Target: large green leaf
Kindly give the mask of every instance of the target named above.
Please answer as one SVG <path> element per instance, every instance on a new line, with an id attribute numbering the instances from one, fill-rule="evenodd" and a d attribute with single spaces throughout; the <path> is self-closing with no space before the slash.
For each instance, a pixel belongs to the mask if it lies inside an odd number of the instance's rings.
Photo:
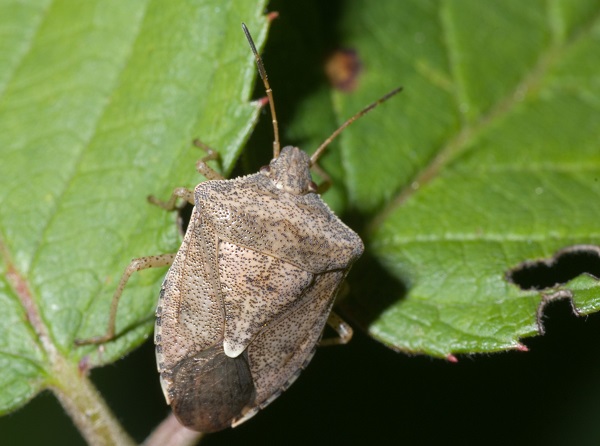
<path id="1" fill-rule="evenodd" d="M 578 244 L 600 244 L 599 218 L 600 174 L 600 57 L 600 3 L 593 1 L 522 2 L 518 1 L 482 2 L 476 0 L 449 2 L 351 2 L 340 27 L 348 45 L 357 49 L 364 65 L 364 75 L 354 95 L 336 95 L 336 105 L 342 115 L 361 106 L 383 84 L 403 83 L 406 89 L 403 97 L 385 106 L 385 112 L 364 120 L 342 136 L 351 202 L 368 218 L 366 236 L 372 254 L 395 286 L 384 288 L 359 285 L 360 293 L 353 293 L 373 336 L 396 349 L 442 356 L 458 352 L 484 352 L 522 348 L 518 339 L 538 333 L 536 311 L 542 300 L 540 291 L 524 290 L 506 281 L 505 273 L 525 260 L 549 259 L 559 249 Z M 582 314 L 598 310 L 600 303 L 599 281 L 590 278 L 585 294 L 576 283 L 566 283 L 543 291 L 546 296 L 573 296 L 575 306 Z"/>
<path id="2" fill-rule="evenodd" d="M 149 193 L 166 199 L 175 186 L 192 186 L 200 180 L 193 163 L 203 154 L 190 143 L 196 136 L 221 151 L 223 171 L 230 171 L 257 117 L 259 105 L 249 102 L 255 78 L 254 62 L 239 23 L 246 21 L 260 47 L 265 39 L 267 22 L 262 14 L 265 2 L 64 1 L 3 2 L 0 8 L 3 62 L 0 66 L 0 143 L 2 158 L 0 166 L 0 245 L 2 256 L 0 362 L 3 371 L 0 378 L 0 413 L 16 408 L 48 384 L 59 389 L 67 385 L 61 364 L 92 366 L 119 358 L 151 333 L 151 319 L 163 270 L 139 274 L 123 296 L 117 322 L 118 330 L 133 329 L 99 351 L 98 347 L 74 348 L 74 339 L 102 334 L 106 328 L 110 299 L 120 275 L 131 258 L 176 250 L 180 241 L 172 216 L 145 201 Z"/>

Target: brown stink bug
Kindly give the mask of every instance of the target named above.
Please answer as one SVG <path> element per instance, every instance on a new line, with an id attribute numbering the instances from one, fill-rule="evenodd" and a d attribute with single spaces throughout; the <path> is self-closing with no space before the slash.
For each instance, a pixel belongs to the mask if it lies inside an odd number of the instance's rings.
<path id="1" fill-rule="evenodd" d="M 204 432 L 218 431 L 244 422 L 272 401 L 293 382 L 312 357 L 327 322 L 338 332 L 340 338 L 328 339 L 327 343 L 346 343 L 352 335 L 351 329 L 331 311 L 335 297 L 350 268 L 363 252 L 363 244 L 359 236 L 338 219 L 321 199 L 309 172 L 325 148 L 346 126 L 400 90 L 396 89 L 348 120 L 325 141 L 311 157 L 296 147 L 286 146 L 281 151 L 272 92 L 262 62 L 246 26 L 241 24 L 254 54 L 269 100 L 274 128 L 274 159 L 257 174 L 226 180 L 205 163 L 216 156 L 212 150 L 197 165 L 197 170 L 210 180 L 199 184 L 194 191 L 176 188 L 168 202 L 151 201 L 167 209 L 174 209 L 178 198 L 183 198 L 195 206 L 181 246 L 177 253 L 134 259 L 124 272 L 113 298 L 107 333 L 101 337 L 75 341 L 79 344 L 101 343 L 115 338 L 115 320 L 118 301 L 131 274 L 142 269 L 171 265 L 162 285 L 156 313 L 155 334 L 156 354 L 161 383 L 167 402 L 180 422 L 188 428 Z"/>

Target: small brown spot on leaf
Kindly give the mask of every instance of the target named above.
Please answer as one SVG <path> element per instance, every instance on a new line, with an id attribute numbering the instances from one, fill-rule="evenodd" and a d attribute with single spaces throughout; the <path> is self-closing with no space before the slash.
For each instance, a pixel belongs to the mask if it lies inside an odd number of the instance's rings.
<path id="1" fill-rule="evenodd" d="M 357 85 L 357 79 L 362 67 L 362 65 L 355 50 L 349 49 L 341 49 L 334 52 L 327 60 L 325 66 L 326 75 L 333 87 L 339 90 L 346 92 L 353 91 Z"/>

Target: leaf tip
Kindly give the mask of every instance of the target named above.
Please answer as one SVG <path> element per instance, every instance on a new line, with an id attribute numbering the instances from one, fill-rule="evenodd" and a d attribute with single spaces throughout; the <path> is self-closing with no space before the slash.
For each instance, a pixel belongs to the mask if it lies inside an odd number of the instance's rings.
<path id="1" fill-rule="evenodd" d="M 279 17 L 279 12 L 275 11 L 271 11 L 273 12 L 269 12 L 266 16 L 267 20 L 269 23 L 273 21 Z"/>
<path id="2" fill-rule="evenodd" d="M 458 361 L 457 357 L 452 354 L 447 354 L 446 356 L 446 360 L 451 363 L 458 363 Z"/>

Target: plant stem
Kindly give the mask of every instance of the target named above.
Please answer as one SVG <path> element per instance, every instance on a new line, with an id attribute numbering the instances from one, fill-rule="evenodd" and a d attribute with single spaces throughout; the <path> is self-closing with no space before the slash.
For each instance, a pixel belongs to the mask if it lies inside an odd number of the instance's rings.
<path id="1" fill-rule="evenodd" d="M 185 428 L 180 424 L 172 413 L 152 432 L 152 433 L 143 444 L 143 446 L 193 446 L 197 444 L 204 434 L 195 432 Z"/>
<path id="2" fill-rule="evenodd" d="M 88 378 L 83 374 L 71 363 L 62 356 L 56 356 L 53 361 L 54 375 L 54 381 L 50 383 L 50 387 L 88 444 L 96 446 L 107 445 L 132 446 L 136 444 L 124 430 L 97 390 Z"/>
<path id="3" fill-rule="evenodd" d="M 61 351 L 57 348 L 43 319 L 26 277 L 16 268 L 6 244 L 0 239 L 0 257 L 6 264 L 6 276 L 24 308 L 29 323 L 37 335 L 47 358 L 48 382 L 48 387 L 54 392 L 61 404 L 83 436 L 89 445 L 112 445 L 127 446 L 135 444 L 118 422 L 98 392 L 86 376 L 87 368 L 80 368 L 63 355 Z"/>

